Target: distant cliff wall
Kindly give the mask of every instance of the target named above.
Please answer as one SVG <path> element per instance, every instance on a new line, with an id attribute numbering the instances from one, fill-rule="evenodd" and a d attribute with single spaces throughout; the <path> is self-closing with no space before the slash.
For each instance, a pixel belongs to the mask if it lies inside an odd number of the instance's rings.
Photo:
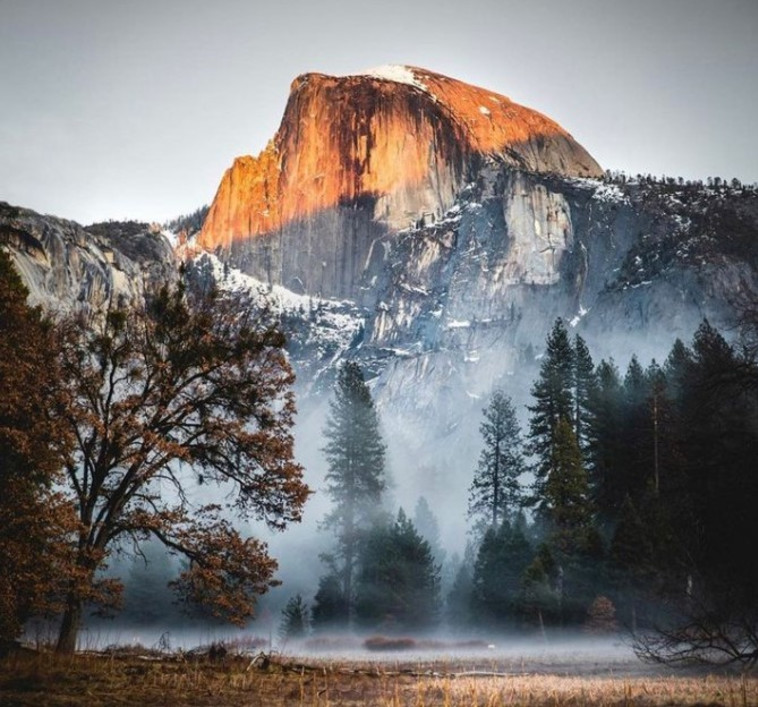
<path id="1" fill-rule="evenodd" d="M 273 140 L 258 157 L 239 157 L 224 175 L 196 245 L 226 259 L 257 277 L 312 293 L 355 297 L 366 281 L 378 242 L 386 235 L 441 219 L 486 165 L 503 165 L 523 171 L 571 176 L 598 176 L 603 172 L 589 154 L 554 121 L 503 96 L 423 69 L 408 67 L 385 67 L 366 74 L 342 77 L 306 74 L 295 79 L 281 125 Z M 514 203 L 509 219 L 520 220 L 522 205 Z M 544 238 L 552 238 L 551 226 L 544 231 Z"/>
<path id="2" fill-rule="evenodd" d="M 8 248 L 30 294 L 30 303 L 43 305 L 53 310 L 85 305 L 96 309 L 113 302 L 135 301 L 142 297 L 146 288 L 175 280 L 178 276 L 176 259 L 167 239 L 144 224 L 114 222 L 93 226 L 89 230 L 74 222 L 46 215 L 0 202 L 0 245 Z"/>

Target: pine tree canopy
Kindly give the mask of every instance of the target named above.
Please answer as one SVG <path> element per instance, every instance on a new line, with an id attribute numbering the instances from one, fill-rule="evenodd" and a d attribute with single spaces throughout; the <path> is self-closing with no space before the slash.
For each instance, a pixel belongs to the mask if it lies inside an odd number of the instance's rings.
<path id="1" fill-rule="evenodd" d="M 345 532 L 347 523 L 354 528 L 367 525 L 376 509 L 386 485 L 385 462 L 385 446 L 380 433 L 379 417 L 360 368 L 356 363 L 347 362 L 339 371 L 334 397 L 330 404 L 330 411 L 324 431 L 327 443 L 323 449 L 329 466 L 326 490 L 337 506 L 326 518 L 325 525 L 340 528 Z"/>
<path id="2" fill-rule="evenodd" d="M 309 633 L 311 622 L 311 613 L 309 607 L 304 601 L 301 595 L 297 594 L 296 596 L 290 598 L 282 612 L 282 618 L 279 629 L 279 636 L 281 640 L 296 639 L 302 639 Z"/>
<path id="3" fill-rule="evenodd" d="M 351 621 L 354 598 L 353 577 L 357 555 L 363 534 L 375 520 L 379 512 L 382 494 L 386 487 L 385 446 L 380 431 L 379 417 L 359 366 L 353 362 L 347 362 L 340 369 L 324 432 L 327 443 L 323 449 L 328 465 L 326 492 L 334 502 L 333 510 L 322 520 L 323 527 L 333 530 L 337 541 L 336 555 L 343 562 L 340 571 L 342 586 L 341 591 L 348 607 L 348 616 Z"/>
<path id="4" fill-rule="evenodd" d="M 313 623 L 316 628 L 332 628 L 344 625 L 348 622 L 348 607 L 342 592 L 340 579 L 334 574 L 328 574 L 320 577 L 318 589 L 315 596 L 312 612 Z"/>
<path id="5" fill-rule="evenodd" d="M 515 527 L 506 520 L 496 529 L 489 528 L 486 532 L 479 548 L 474 568 L 473 580 L 472 611 L 475 618 L 484 623 L 495 622 L 502 625 L 506 623 L 513 622 L 521 589 L 522 576 L 533 558 L 533 551 L 528 541 L 519 527 Z"/>
<path id="6" fill-rule="evenodd" d="M 430 546 L 418 533 L 401 508 L 394 523 L 379 523 L 369 531 L 361 550 L 356 593 L 356 612 L 358 620 L 365 625 L 389 629 L 395 626 L 413 628 L 426 628 L 435 624 L 439 617 L 439 568 L 435 563 Z"/>
<path id="7" fill-rule="evenodd" d="M 582 336 L 576 335 L 574 345 L 574 398 L 575 408 L 573 417 L 575 434 L 584 458 L 587 459 L 590 453 L 591 443 L 591 429 L 593 421 L 593 402 L 598 384 L 596 370 L 589 350 Z"/>
<path id="8" fill-rule="evenodd" d="M 489 406 L 483 411 L 484 418 L 480 426 L 480 431 L 484 444 L 473 480 L 469 489 L 469 518 L 474 518 L 480 527 L 497 527 L 503 519 L 517 511 L 523 501 L 519 478 L 526 470 L 521 451 L 522 444 L 519 424 L 510 398 L 500 390 L 496 390 L 492 395 Z"/>
<path id="9" fill-rule="evenodd" d="M 550 472 L 545 484 L 545 495 L 541 509 L 547 516 L 555 529 L 559 547 L 564 550 L 571 550 L 573 545 L 583 540 L 583 535 L 591 520 L 591 511 L 587 473 L 584 467 L 580 450 L 570 422 L 563 417 L 557 424 L 555 436 L 556 440 Z"/>
<path id="10" fill-rule="evenodd" d="M 548 474 L 555 444 L 555 430 L 560 419 L 573 420 L 575 414 L 573 393 L 575 380 L 574 369 L 575 355 L 563 320 L 558 318 L 547 340 L 546 350 L 541 363 L 539 376 L 532 388 L 531 393 L 535 403 L 527 408 L 531 411 L 528 450 L 536 459 L 534 472 L 539 482 L 544 480 Z"/>

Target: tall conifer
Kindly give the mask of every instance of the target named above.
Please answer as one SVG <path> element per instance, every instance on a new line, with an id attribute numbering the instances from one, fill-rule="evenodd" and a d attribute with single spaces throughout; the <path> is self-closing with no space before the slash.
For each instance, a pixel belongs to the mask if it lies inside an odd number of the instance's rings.
<path id="1" fill-rule="evenodd" d="M 324 518 L 323 526 L 333 530 L 337 539 L 337 555 L 341 564 L 339 571 L 343 599 L 350 608 L 353 604 L 353 579 L 361 534 L 370 526 L 376 515 L 386 483 L 385 462 L 385 446 L 379 428 L 379 417 L 361 369 L 355 362 L 346 362 L 339 372 L 334 397 L 330 404 L 330 411 L 324 431 L 327 443 L 323 449 L 329 465 L 326 490 L 334 504 L 333 510 Z"/>
<path id="2" fill-rule="evenodd" d="M 411 628 L 429 628 L 437 622 L 440 612 L 440 587 L 439 568 L 436 564 L 429 543 L 420 536 L 401 508 L 393 523 L 377 523 L 366 535 L 360 554 L 356 585 L 356 616 L 358 621 L 367 626 L 390 628 L 396 626 Z"/>
<path id="3" fill-rule="evenodd" d="M 598 383 L 594 364 L 586 343 L 580 335 L 576 335 L 574 341 L 574 432 L 585 462 L 589 461 L 591 444 L 593 415 L 593 401 L 595 397 Z"/>
<path id="4" fill-rule="evenodd" d="M 582 459 L 580 450 L 569 421 L 563 417 L 556 426 L 556 438 L 550 471 L 546 480 L 541 507 L 543 513 L 549 520 L 552 526 L 556 543 L 563 551 L 571 552 L 584 543 L 591 519 L 591 507 L 587 474 Z"/>
<path id="5" fill-rule="evenodd" d="M 483 412 L 484 418 L 480 428 L 484 443 L 475 475 L 469 490 L 469 517 L 477 520 L 479 526 L 497 528 L 509 513 L 515 513 L 521 504 L 522 496 L 518 479 L 525 470 L 521 449 L 521 440 L 520 429 L 513 406 L 509 397 L 500 390 L 495 390 L 488 406 Z"/>
<path id="6" fill-rule="evenodd" d="M 622 400 L 622 385 L 617 367 L 612 360 L 600 362 L 597 368 L 597 385 L 593 394 L 592 409 L 591 440 L 588 471 L 593 502 L 602 524 L 612 524 L 622 504 L 626 486 L 619 482 L 621 458 Z"/>
<path id="7" fill-rule="evenodd" d="M 531 413 L 528 440 L 528 450 L 535 458 L 534 472 L 536 477 L 535 490 L 538 499 L 544 494 L 544 485 L 552 467 L 556 443 L 556 431 L 560 419 L 569 420 L 574 419 L 574 351 L 568 336 L 563 320 L 558 318 L 547 340 L 546 350 L 542 359 L 539 376 L 531 391 L 535 403 L 527 408 Z"/>

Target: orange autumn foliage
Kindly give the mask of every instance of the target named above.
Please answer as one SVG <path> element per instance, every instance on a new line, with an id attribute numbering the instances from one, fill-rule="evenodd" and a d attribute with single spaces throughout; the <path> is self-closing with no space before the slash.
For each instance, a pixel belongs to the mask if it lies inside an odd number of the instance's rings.
<path id="1" fill-rule="evenodd" d="M 263 542 L 241 535 L 229 518 L 262 520 L 275 531 L 300 520 L 302 507 L 309 493 L 294 457 L 292 430 L 295 408 L 291 386 L 295 379 L 284 352 L 284 337 L 266 317 L 210 292 L 187 295 L 181 287 L 165 287 L 141 306 L 115 307 L 103 315 L 77 315 L 60 324 L 59 359 L 67 400 L 61 417 L 76 440 L 64 463 L 66 484 L 79 509 L 75 564 L 78 571 L 69 584 L 58 644 L 60 652 L 74 651 L 84 603 L 94 601 L 118 587 L 96 585 L 97 574 L 115 548 L 133 547 L 151 537 L 189 561 L 189 568 L 175 584 L 185 598 L 207 604 L 215 615 L 240 624 L 253 615 L 256 597 L 278 582 L 272 577 L 277 566 Z M 198 484 L 212 484 L 225 490 L 228 504 L 198 506 L 187 490 Z"/>
<path id="2" fill-rule="evenodd" d="M 26 292 L 6 252 L 0 249 L 0 640 L 13 639 L 21 633 L 24 621 L 34 615 L 53 612 L 58 608 L 62 589 L 69 576 L 71 554 L 66 539 L 75 522 L 70 504 L 52 488 L 62 465 L 62 457 L 71 439 L 57 414 L 60 401 L 57 390 L 58 374 L 52 342 L 52 331 L 39 312 L 26 306 Z"/>

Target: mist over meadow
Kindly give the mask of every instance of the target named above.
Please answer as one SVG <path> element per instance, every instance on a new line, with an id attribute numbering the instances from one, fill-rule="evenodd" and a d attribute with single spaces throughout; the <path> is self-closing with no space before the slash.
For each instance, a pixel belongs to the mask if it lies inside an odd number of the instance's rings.
<path id="1" fill-rule="evenodd" d="M 729 601 L 739 598 L 738 581 L 749 582 L 749 571 L 709 552 L 723 553 L 725 518 L 745 518 L 731 489 L 752 480 L 727 478 L 716 495 L 699 498 L 698 475 L 718 464 L 722 475 L 752 452 L 754 426 L 748 424 L 724 438 L 723 415 L 740 417 L 752 409 L 752 391 L 731 399 L 732 378 L 743 365 L 751 370 L 749 324 L 730 343 L 705 321 L 687 344 L 679 340 L 647 362 L 619 347 L 616 356 L 596 361 L 576 329 L 557 319 L 541 350 L 521 370 L 496 377 L 491 394 L 471 397 L 470 409 L 455 432 L 456 445 L 445 445 L 445 431 L 438 431 L 441 448 L 420 452 L 397 440 L 426 439 L 437 421 L 419 422 L 419 429 L 398 429 L 373 401 L 376 390 L 357 364 L 343 364 L 329 392 L 304 400 L 295 430 L 296 450 L 312 490 L 302 522 L 281 533 L 262 533 L 279 565 L 276 577 L 283 583 L 258 599 L 255 618 L 240 630 L 231 630 L 199 611 L 186 615 L 172 601 L 164 586 L 179 565 L 155 545 L 149 545 L 144 559 L 116 562 L 111 569 L 125 578 L 125 608 L 111 623 L 91 623 L 90 641 L 171 642 L 176 648 L 222 640 L 251 640 L 263 648 L 333 657 L 366 656 L 384 660 L 430 655 L 472 659 L 527 660 L 551 670 L 564 663 L 582 671 L 595 661 L 633 672 L 635 651 L 644 656 L 648 645 L 639 639 L 661 626 L 683 621 L 696 592 L 716 592 L 720 585 L 710 573 L 734 572 Z M 357 457 L 374 448 L 374 458 L 366 468 L 383 483 L 363 490 L 369 499 L 351 560 L 354 604 L 345 599 L 339 492 L 334 492 L 335 450 L 356 424 L 361 431 L 354 439 Z M 689 549 L 690 523 L 705 503 L 714 521 Z M 361 392 L 363 414 L 349 407 L 349 386 Z M 702 551 L 697 565 L 688 565 L 685 556 Z M 191 492 L 200 496 L 214 493 L 200 484 Z M 249 525 L 247 531 L 260 534 L 261 526 Z M 735 527 L 729 543 L 745 529 Z M 704 405 L 724 406 L 706 413 Z M 699 451 L 688 459 L 689 444 Z M 607 339 L 602 350 L 614 350 Z"/>
<path id="2" fill-rule="evenodd" d="M 394 65 L 340 77 L 308 72 L 293 80 L 280 127 L 261 154 L 237 158 L 225 172 L 211 205 L 163 225 L 108 221 L 85 226 L 0 202 L 6 367 L 7 519 L 0 546 L 7 563 L 3 633 L 44 644 L 48 629 L 60 654 L 142 633 L 164 651 L 204 634 L 214 645 L 225 636 L 246 650 L 294 647 L 312 652 L 491 651 L 500 645 L 553 646 L 580 635 L 654 662 L 750 664 L 755 659 L 754 460 L 758 433 L 755 381 L 758 189 L 735 178 L 698 180 L 607 171 L 557 122 L 500 94 L 422 68 Z"/>

